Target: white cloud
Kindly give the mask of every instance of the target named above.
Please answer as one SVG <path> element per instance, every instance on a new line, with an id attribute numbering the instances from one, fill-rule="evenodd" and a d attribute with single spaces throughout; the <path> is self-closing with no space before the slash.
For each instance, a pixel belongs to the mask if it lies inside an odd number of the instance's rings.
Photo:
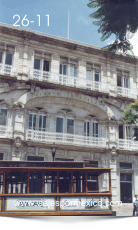
<path id="1" fill-rule="evenodd" d="M 133 45 L 133 49 L 134 55 L 138 56 L 138 30 L 130 40 L 129 38 L 130 43 Z"/>
<path id="2" fill-rule="evenodd" d="M 128 37 L 129 38 L 129 36 L 132 38 L 129 39 L 128 39 L 130 42 L 133 46 L 133 51 L 135 56 L 138 56 L 138 30 L 132 37 L 132 34 L 129 34 Z M 114 41 L 115 40 L 109 38 L 106 40 L 106 44 L 109 45 L 113 43 Z M 131 51 L 130 54 L 132 54 Z"/>
<path id="3" fill-rule="evenodd" d="M 109 45 L 113 43 L 115 41 L 109 38 L 106 40 L 107 45 Z"/>
<path id="4" fill-rule="evenodd" d="M 81 14 L 81 16 L 77 18 L 77 22 L 80 23 L 80 22 L 84 22 L 86 26 L 88 23 L 88 22 Z"/>

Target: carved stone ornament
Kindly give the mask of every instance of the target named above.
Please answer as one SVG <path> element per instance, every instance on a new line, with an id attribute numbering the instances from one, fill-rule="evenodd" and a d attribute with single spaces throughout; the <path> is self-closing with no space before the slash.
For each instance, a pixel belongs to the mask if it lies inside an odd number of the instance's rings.
<path id="1" fill-rule="evenodd" d="M 21 142 L 21 138 L 20 137 L 16 137 L 15 142 L 15 147 L 17 148 L 21 147 L 22 143 Z"/>
<path id="2" fill-rule="evenodd" d="M 116 156 L 117 155 L 117 151 L 115 146 L 113 146 L 111 150 L 111 154 L 112 156 Z"/>

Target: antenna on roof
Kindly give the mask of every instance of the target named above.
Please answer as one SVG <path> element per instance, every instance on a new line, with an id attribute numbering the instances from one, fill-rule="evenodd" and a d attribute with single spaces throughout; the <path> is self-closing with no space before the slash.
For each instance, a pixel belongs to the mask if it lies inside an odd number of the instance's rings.
<path id="1" fill-rule="evenodd" d="M 69 38 L 69 11 L 68 13 L 68 40 Z"/>

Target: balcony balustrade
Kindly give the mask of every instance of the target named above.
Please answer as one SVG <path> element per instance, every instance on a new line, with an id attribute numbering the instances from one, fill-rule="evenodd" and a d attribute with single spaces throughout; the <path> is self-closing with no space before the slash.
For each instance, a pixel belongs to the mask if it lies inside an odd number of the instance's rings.
<path id="1" fill-rule="evenodd" d="M 1 124 L 0 129 L 0 138 L 7 138 L 11 139 L 13 135 L 13 127 L 3 126 Z"/>
<path id="2" fill-rule="evenodd" d="M 120 150 L 135 150 L 133 151 L 138 150 L 138 142 L 136 142 L 132 140 L 122 139 L 118 139 L 117 142 L 117 148 Z"/>
<path id="3" fill-rule="evenodd" d="M 31 69 L 29 72 L 28 78 L 34 80 L 45 82 L 46 82 L 63 85 L 71 87 L 73 87 L 85 89 L 93 91 L 97 91 L 107 93 L 109 93 L 109 86 L 108 84 L 96 81 L 92 81 L 82 78 L 77 77 L 73 77 L 56 73 L 54 73 L 43 71 L 38 70 L 34 69 Z"/>
<path id="4" fill-rule="evenodd" d="M 132 89 L 121 87 L 117 87 L 117 95 L 124 97 L 133 98 L 133 99 L 137 99 L 137 91 Z"/>
<path id="5" fill-rule="evenodd" d="M 18 73 L 18 68 L 11 65 L 7 65 L 3 64 L 0 63 L 0 75 L 7 75 L 13 77 L 17 77 Z"/>
<path id="6" fill-rule="evenodd" d="M 57 133 L 47 132 L 32 130 L 27 130 L 26 133 L 26 141 L 32 141 L 38 143 L 51 144 L 56 143 L 54 144 L 67 145 L 77 146 L 81 147 L 104 148 L 106 147 L 106 140 L 105 138 L 93 137 L 89 137 L 78 135 L 71 134 Z"/>

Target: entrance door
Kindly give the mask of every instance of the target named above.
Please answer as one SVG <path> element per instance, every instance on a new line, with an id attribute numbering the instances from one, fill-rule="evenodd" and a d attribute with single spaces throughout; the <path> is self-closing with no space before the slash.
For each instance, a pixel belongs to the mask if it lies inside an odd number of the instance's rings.
<path id="1" fill-rule="evenodd" d="M 128 173 L 120 173 L 120 185 L 121 199 L 122 203 L 132 203 L 132 174 Z"/>

